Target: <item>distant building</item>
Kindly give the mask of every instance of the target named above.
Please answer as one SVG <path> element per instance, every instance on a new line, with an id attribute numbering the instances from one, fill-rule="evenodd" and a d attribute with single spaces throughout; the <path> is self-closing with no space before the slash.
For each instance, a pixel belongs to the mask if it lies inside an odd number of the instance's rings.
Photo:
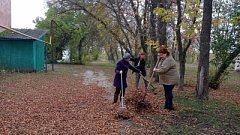
<path id="1" fill-rule="evenodd" d="M 240 57 L 237 57 L 235 61 L 235 71 L 236 71 L 240 72 Z"/>
<path id="2" fill-rule="evenodd" d="M 16 33 L 5 31 L 7 33 L 0 37 L 0 68 L 13 70 L 30 72 L 35 71 L 35 72 L 42 71 L 43 71 L 45 67 L 44 66 L 46 58 L 46 45 L 42 42 L 20 35 Z M 37 29 L 34 30 L 30 29 L 14 29 L 24 34 L 30 35 L 36 38 L 43 40 L 45 35 L 48 31 Z"/>
<path id="3" fill-rule="evenodd" d="M 63 50 L 62 53 L 62 61 L 65 62 L 70 62 L 70 49 L 66 48 L 68 49 Z"/>
<path id="4" fill-rule="evenodd" d="M 8 27 L 11 27 L 11 0 L 0 0 L 0 24 Z M 5 29 L 0 28 L 0 32 L 1 32 Z"/>

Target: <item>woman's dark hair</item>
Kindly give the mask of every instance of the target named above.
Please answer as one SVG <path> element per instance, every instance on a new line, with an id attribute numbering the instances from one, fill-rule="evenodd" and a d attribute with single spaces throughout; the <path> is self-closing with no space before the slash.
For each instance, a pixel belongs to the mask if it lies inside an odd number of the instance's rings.
<path id="1" fill-rule="evenodd" d="M 144 52 L 140 52 L 139 55 L 146 55 L 146 53 Z"/>
<path id="2" fill-rule="evenodd" d="M 161 47 L 158 49 L 158 53 L 168 54 L 167 55 L 168 57 L 170 55 L 170 53 L 167 48 L 163 47 Z"/>

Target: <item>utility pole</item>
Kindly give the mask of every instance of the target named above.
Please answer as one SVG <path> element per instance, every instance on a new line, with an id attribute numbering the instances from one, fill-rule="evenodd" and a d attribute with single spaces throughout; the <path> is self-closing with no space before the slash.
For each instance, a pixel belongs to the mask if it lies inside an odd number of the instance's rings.
<path id="1" fill-rule="evenodd" d="M 54 25 L 53 27 L 54 23 L 53 25 L 54 21 L 52 20 L 51 19 L 50 33 L 50 38 L 51 50 L 52 54 L 51 59 L 52 67 L 52 71 L 54 71 L 54 47 L 53 43 L 54 37 Z"/>

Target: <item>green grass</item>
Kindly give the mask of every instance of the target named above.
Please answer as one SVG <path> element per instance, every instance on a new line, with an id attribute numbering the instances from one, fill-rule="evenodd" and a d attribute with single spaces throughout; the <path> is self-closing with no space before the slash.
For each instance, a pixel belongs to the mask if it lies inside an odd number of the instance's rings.
<path id="1" fill-rule="evenodd" d="M 228 88 L 236 90 L 240 90 L 240 73 L 234 72 L 236 71 L 231 71 L 227 77 L 225 77 L 226 79 L 222 82 L 221 87 L 222 88 Z M 185 80 L 185 84 L 188 85 L 192 86 L 196 86 L 197 78 L 197 64 L 186 64 Z M 107 69 L 116 67 L 114 63 L 106 62 L 92 62 L 86 65 L 87 66 L 97 66 L 103 68 L 107 68 Z"/>
<path id="2" fill-rule="evenodd" d="M 178 117 L 174 120 L 178 121 L 176 125 L 173 125 L 168 128 L 168 132 L 172 134 L 180 133 L 183 134 L 199 133 L 203 132 L 209 134 L 210 130 L 214 132 L 214 133 L 235 134 L 240 134 L 240 107 L 232 104 L 230 103 L 224 103 L 220 101 L 213 100 L 203 101 L 198 100 L 193 97 L 187 97 L 184 95 L 178 95 L 174 100 L 175 103 L 182 108 L 180 112 L 178 112 Z"/>
<path id="3" fill-rule="evenodd" d="M 240 73 L 230 70 L 228 75 L 223 78 L 225 78 L 221 84 L 221 88 L 229 89 L 240 90 Z M 186 64 L 185 80 L 185 84 L 188 85 L 195 86 L 197 81 L 197 64 Z"/>
<path id="4" fill-rule="evenodd" d="M 185 84 L 188 85 L 194 85 L 195 87 L 197 80 L 197 65 L 191 64 L 186 64 L 185 79 Z"/>
<path id="5" fill-rule="evenodd" d="M 167 131 L 169 135 L 170 134 L 173 135 L 177 135 L 182 134 L 183 135 L 190 134 L 192 129 L 190 127 L 179 125 L 175 125 L 170 127 L 169 127 Z"/>

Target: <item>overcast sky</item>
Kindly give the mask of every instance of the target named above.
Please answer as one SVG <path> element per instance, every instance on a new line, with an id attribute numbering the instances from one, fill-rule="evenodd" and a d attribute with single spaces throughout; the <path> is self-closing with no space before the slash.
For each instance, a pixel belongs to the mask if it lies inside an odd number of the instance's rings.
<path id="1" fill-rule="evenodd" d="M 35 24 L 34 25 L 33 20 L 35 20 L 35 18 L 39 16 L 40 17 L 45 17 L 45 11 L 47 10 L 45 2 L 45 0 L 11 0 L 12 20 L 12 27 L 15 28 L 34 28 Z"/>

